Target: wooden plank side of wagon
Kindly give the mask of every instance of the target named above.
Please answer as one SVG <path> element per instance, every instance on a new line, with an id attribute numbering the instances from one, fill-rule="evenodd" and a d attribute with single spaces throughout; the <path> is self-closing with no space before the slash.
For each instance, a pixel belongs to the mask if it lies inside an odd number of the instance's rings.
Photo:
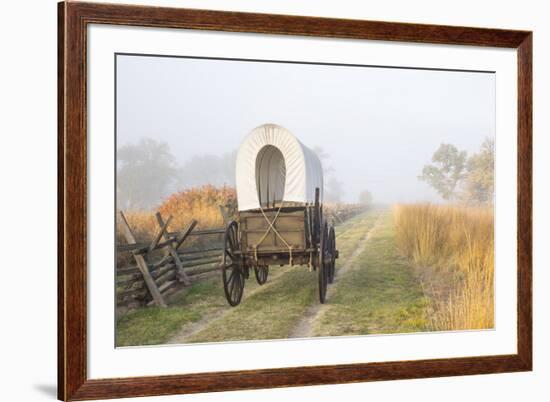
<path id="1" fill-rule="evenodd" d="M 281 251 L 288 251 L 288 247 L 272 229 L 265 235 L 269 228 L 269 224 L 264 216 L 261 212 L 251 211 L 242 212 L 240 217 L 242 240 L 244 248 L 249 250 L 257 246 L 257 252 L 270 251 L 276 252 Z M 278 215 L 276 210 L 265 211 L 265 214 L 276 230 L 285 240 L 289 244 L 296 250 L 304 250 L 306 247 L 306 217 L 305 208 L 301 209 L 294 208 L 288 211 L 281 210 Z"/>

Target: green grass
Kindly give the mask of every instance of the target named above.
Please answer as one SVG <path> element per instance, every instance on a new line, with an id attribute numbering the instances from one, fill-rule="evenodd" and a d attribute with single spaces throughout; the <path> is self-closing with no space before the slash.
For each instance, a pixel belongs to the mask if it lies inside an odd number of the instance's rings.
<path id="1" fill-rule="evenodd" d="M 123 317 L 117 324 L 117 346 L 150 345 L 161 344 L 167 341 L 171 335 L 181 327 L 185 323 L 197 321 L 200 317 L 199 313 L 192 311 L 187 311 L 184 309 L 173 308 L 165 309 L 158 307 L 150 307 L 132 311 Z"/>
<path id="2" fill-rule="evenodd" d="M 182 326 L 190 324 L 199 320 L 210 311 L 225 305 L 224 294 L 220 295 L 220 280 L 217 276 L 194 284 L 183 292 L 173 297 L 170 301 L 170 307 L 166 308 L 154 307 L 146 307 L 131 311 L 122 317 L 117 323 L 117 335 L 116 340 L 117 346 L 145 345 L 160 344 L 167 342 Z"/>
<path id="3" fill-rule="evenodd" d="M 325 311 L 314 324 L 313 331 L 315 336 L 358 335 L 380 333 L 400 333 L 424 331 L 428 328 L 426 309 L 428 304 L 413 270 L 397 252 L 394 240 L 394 230 L 391 215 L 385 214 L 381 223 L 373 232 L 365 250 L 360 254 L 349 271 L 340 279 Z"/>

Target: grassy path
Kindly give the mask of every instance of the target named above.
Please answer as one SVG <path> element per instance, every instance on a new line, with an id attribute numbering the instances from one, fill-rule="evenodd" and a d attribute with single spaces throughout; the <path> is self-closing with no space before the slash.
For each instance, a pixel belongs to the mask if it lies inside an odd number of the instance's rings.
<path id="1" fill-rule="evenodd" d="M 428 303 L 424 295 L 420 284 L 411 267 L 397 252 L 394 240 L 393 220 L 391 214 L 386 213 L 374 230 L 365 248 L 352 263 L 349 272 L 341 278 L 326 308 L 322 309 L 312 326 L 311 336 L 360 335 L 382 333 L 400 333 L 424 331 L 428 329 L 426 311 Z"/>
<path id="2" fill-rule="evenodd" d="M 258 286 L 252 274 L 246 285 L 242 302 L 237 308 L 227 306 L 219 276 L 193 284 L 187 291 L 178 295 L 172 300 L 169 308 L 162 309 L 154 307 L 136 310 L 123 317 L 117 324 L 117 346 L 168 343 L 183 343 L 267 339 L 281 339 L 293 337 L 422 331 L 426 328 L 426 301 L 413 271 L 397 253 L 395 248 L 392 218 L 388 212 L 371 211 L 354 218 L 337 227 L 337 247 L 340 253 L 336 268 L 336 282 L 330 285 L 327 304 L 319 305 L 316 272 L 308 272 L 307 267 L 272 267 L 267 284 Z"/>
<path id="3" fill-rule="evenodd" d="M 327 302 L 324 304 L 316 303 L 311 305 L 302 318 L 296 325 L 290 333 L 288 338 L 304 338 L 313 336 L 312 330 L 314 325 L 322 315 L 326 309 L 330 308 L 330 301 L 338 286 L 340 280 L 351 268 L 358 257 L 364 252 L 366 245 L 375 229 L 379 226 L 382 216 L 380 215 L 364 236 L 365 237 L 351 243 L 355 245 L 354 249 L 345 260 L 340 259 L 337 263 L 334 281 L 332 285 L 327 288 Z M 353 241 L 360 234 L 363 232 L 358 230 L 352 237 Z"/>

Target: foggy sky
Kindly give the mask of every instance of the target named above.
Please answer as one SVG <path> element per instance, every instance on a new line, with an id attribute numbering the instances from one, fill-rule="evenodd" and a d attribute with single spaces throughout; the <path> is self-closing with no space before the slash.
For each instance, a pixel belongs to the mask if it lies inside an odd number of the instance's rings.
<path id="1" fill-rule="evenodd" d="M 331 156 L 323 163 L 334 168 L 332 173 L 344 186 L 343 201 L 356 202 L 360 191 L 367 188 L 378 202 L 441 201 L 440 197 L 426 184 L 416 178 L 441 143 L 450 143 L 471 153 L 477 152 L 484 139 L 495 135 L 495 74 L 484 73 L 414 70 L 383 68 L 315 65 L 132 56 L 118 56 L 117 62 L 117 146 L 138 142 L 141 137 L 148 137 L 168 143 L 176 159 L 182 163 L 196 155 L 209 154 L 219 155 L 237 149 L 241 141 L 254 127 L 266 123 L 279 124 L 290 130 L 308 147 L 320 147 Z"/>

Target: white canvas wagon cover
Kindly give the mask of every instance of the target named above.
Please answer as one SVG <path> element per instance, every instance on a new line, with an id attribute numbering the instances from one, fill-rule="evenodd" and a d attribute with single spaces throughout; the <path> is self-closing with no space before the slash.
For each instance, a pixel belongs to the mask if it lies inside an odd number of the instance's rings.
<path id="1" fill-rule="evenodd" d="M 243 141 L 238 151 L 236 165 L 236 184 L 238 207 L 240 211 L 255 209 L 272 206 L 283 201 L 303 203 L 313 203 L 315 199 L 315 189 L 320 188 L 320 201 L 322 201 L 323 189 L 323 174 L 321 162 L 315 152 L 305 146 L 288 130 L 275 124 L 264 124 L 252 130 Z"/>

